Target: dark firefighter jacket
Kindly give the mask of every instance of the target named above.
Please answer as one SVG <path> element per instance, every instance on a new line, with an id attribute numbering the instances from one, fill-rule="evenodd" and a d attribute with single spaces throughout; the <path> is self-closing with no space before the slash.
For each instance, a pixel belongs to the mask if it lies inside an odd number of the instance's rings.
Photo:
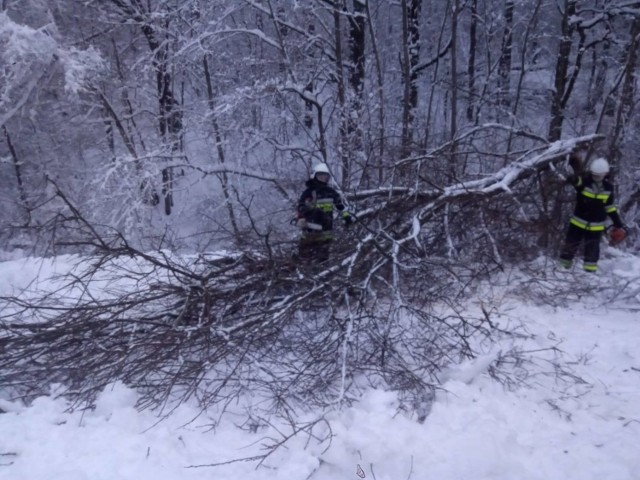
<path id="1" fill-rule="evenodd" d="M 606 177 L 602 182 L 597 182 L 589 175 L 583 176 L 578 176 L 572 179 L 572 184 L 576 190 L 577 194 L 576 204 L 573 215 L 570 220 L 571 224 L 579 228 L 590 231 L 604 231 L 607 217 L 608 215 L 615 226 L 622 228 L 623 224 L 618 212 L 614 200 L 613 186 Z"/>
<path id="2" fill-rule="evenodd" d="M 333 213 L 336 208 L 342 215 L 345 219 L 349 215 L 346 211 L 340 195 L 335 190 L 324 183 L 313 178 L 306 182 L 306 188 L 299 200 L 297 208 L 298 215 L 306 220 L 305 233 L 323 233 L 326 240 L 331 238 L 330 233 L 333 227 Z"/>

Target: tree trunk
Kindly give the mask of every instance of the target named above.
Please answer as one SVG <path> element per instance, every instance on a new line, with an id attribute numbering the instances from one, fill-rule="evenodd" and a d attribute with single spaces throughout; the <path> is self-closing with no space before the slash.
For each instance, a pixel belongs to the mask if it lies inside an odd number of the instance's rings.
<path id="1" fill-rule="evenodd" d="M 363 87 L 365 79 L 365 42 L 366 24 L 367 18 L 366 14 L 367 0 L 353 0 L 354 9 L 353 14 L 349 18 L 350 29 L 349 36 L 351 59 L 350 74 L 349 81 L 351 89 L 351 104 L 349 109 L 347 133 L 350 139 L 351 151 L 355 153 L 362 153 L 363 147 L 363 139 L 362 132 L 359 121 L 361 117 L 361 111 L 363 103 Z"/>
<path id="2" fill-rule="evenodd" d="M 555 77 L 551 108 L 551 119 L 548 134 L 549 141 L 556 141 L 560 139 L 562 135 L 562 126 L 564 119 L 564 100 L 568 82 L 568 76 L 571 49 L 572 43 L 572 38 L 575 28 L 570 22 L 571 18 L 576 12 L 576 0 L 565 0 L 563 14 L 561 22 L 561 38 L 556 61 Z"/>
<path id="3" fill-rule="evenodd" d="M 522 94 L 522 89 L 527 71 L 527 55 L 530 50 L 530 43 L 532 47 L 531 50 L 535 50 L 536 41 L 535 37 L 530 41 L 532 34 L 535 30 L 537 23 L 542 0 L 537 0 L 532 10 L 530 19 L 527 25 L 520 49 L 520 63 L 519 67 L 520 71 L 517 84 L 513 104 L 512 113 L 516 118 Z"/>
<path id="4" fill-rule="evenodd" d="M 109 148 L 109 152 L 111 155 L 111 161 L 115 163 L 117 159 L 115 145 L 115 138 L 113 130 L 113 126 L 112 121 L 107 118 L 104 119 L 105 128 L 105 132 L 107 139 L 107 143 Z"/>
<path id="5" fill-rule="evenodd" d="M 595 115 L 597 105 L 602 99 L 606 99 L 605 89 L 607 81 L 607 74 L 609 67 L 608 58 L 610 58 L 610 42 L 604 42 L 601 52 L 596 49 L 592 50 L 592 66 L 590 74 L 589 87 L 587 97 L 586 112 L 590 115 Z"/>
<path id="6" fill-rule="evenodd" d="M 303 120 L 304 125 L 307 129 L 311 129 L 313 126 L 313 117 L 314 103 L 307 100 L 305 103 L 305 112 Z M 307 83 L 304 90 L 309 96 L 313 95 L 314 91 L 314 81 L 312 77 Z M 310 38 L 315 35 L 315 27 L 314 23 L 310 21 L 307 28 L 307 32 Z M 314 52 L 312 49 L 307 55 L 313 59 L 314 57 Z"/>
<path id="7" fill-rule="evenodd" d="M 372 17 L 368 0 L 365 4 L 367 17 L 367 22 L 369 29 L 371 40 L 371 46 L 374 53 L 377 82 L 377 92 L 379 105 L 376 106 L 378 113 L 379 128 L 378 135 L 378 157 L 380 165 L 378 172 L 378 184 L 382 184 L 384 177 L 384 171 L 381 163 L 385 153 L 385 123 L 384 78 L 382 64 L 373 27 Z M 368 168 L 363 173 L 363 180 L 367 182 Z"/>
<path id="8" fill-rule="evenodd" d="M 203 58 L 203 64 L 206 83 L 207 87 L 208 104 L 210 110 L 218 158 L 221 164 L 225 164 L 225 153 L 223 147 L 223 141 L 215 110 L 215 95 L 212 82 L 208 62 L 206 54 Z M 219 176 L 226 205 L 233 231 L 237 240 L 241 239 L 241 237 L 229 190 L 229 182 L 227 172 L 222 172 Z"/>
<path id="9" fill-rule="evenodd" d="M 2 126 L 2 128 L 7 146 L 9 150 L 13 164 L 16 181 L 20 202 L 20 206 L 25 210 L 27 219 L 29 216 L 30 208 L 22 176 L 21 167 L 21 162 L 20 162 L 16 151 L 6 126 Z"/>
<path id="10" fill-rule="evenodd" d="M 411 154 L 413 139 L 413 134 L 415 115 L 418 102 L 418 89 L 417 85 L 418 73 L 416 69 L 419 63 L 420 53 L 420 16 L 422 0 L 402 0 L 403 44 L 402 56 L 403 60 L 402 71 L 403 82 L 404 84 L 402 126 L 402 156 L 407 157 Z"/>
<path id="11" fill-rule="evenodd" d="M 469 47 L 469 56 L 467 68 L 468 84 L 468 93 L 469 99 L 467 107 L 466 115 L 468 122 L 474 122 L 476 115 L 476 89 L 475 80 L 477 40 L 477 23 L 478 17 L 477 0 L 472 0 L 470 7 Z"/>
<path id="12" fill-rule="evenodd" d="M 637 62 L 638 37 L 640 36 L 640 15 L 635 17 L 631 27 L 630 38 L 630 43 L 627 49 L 627 55 L 623 82 L 619 98 L 618 107 L 614 129 L 609 139 L 608 154 L 610 161 L 620 157 L 617 146 L 622 136 L 624 127 L 629 119 L 633 109 L 634 103 L 634 91 Z"/>
<path id="13" fill-rule="evenodd" d="M 502 41 L 501 52 L 498 69 L 499 89 L 498 95 L 502 106 L 508 107 L 510 104 L 510 83 L 513 41 L 513 22 L 514 4 L 513 0 L 506 0 L 504 13 L 505 23 Z"/>
<path id="14" fill-rule="evenodd" d="M 347 119 L 348 115 L 346 101 L 346 90 L 344 76 L 344 70 L 342 44 L 341 34 L 342 30 L 340 18 L 344 9 L 341 1 L 336 1 L 333 5 L 333 11 L 335 43 L 335 70 L 337 85 L 338 108 L 340 117 L 339 124 L 339 133 L 340 137 L 339 146 L 339 153 L 341 161 L 341 187 L 347 188 L 350 181 L 350 169 L 349 152 Z"/>
<path id="15" fill-rule="evenodd" d="M 459 12 L 460 12 L 459 0 L 454 0 L 454 5 L 452 15 L 452 19 L 451 32 L 452 36 L 451 45 L 451 107 L 450 132 L 451 146 L 449 160 L 449 172 L 452 180 L 456 178 L 457 149 L 455 139 L 457 132 L 457 120 L 458 86 L 457 63 L 457 36 Z"/>
<path id="16" fill-rule="evenodd" d="M 156 32 L 148 23 L 142 25 L 142 29 L 153 56 L 152 64 L 156 74 L 156 83 L 159 105 L 159 126 L 161 137 L 169 143 L 171 153 L 179 151 L 179 140 L 182 129 L 182 120 L 180 111 L 172 89 L 172 78 L 168 68 L 169 50 L 168 41 L 160 43 L 156 37 Z M 173 173 L 171 165 L 162 169 L 162 192 L 164 200 L 164 210 L 166 215 L 171 215 L 173 204 Z M 168 31 L 168 21 L 165 26 Z"/>

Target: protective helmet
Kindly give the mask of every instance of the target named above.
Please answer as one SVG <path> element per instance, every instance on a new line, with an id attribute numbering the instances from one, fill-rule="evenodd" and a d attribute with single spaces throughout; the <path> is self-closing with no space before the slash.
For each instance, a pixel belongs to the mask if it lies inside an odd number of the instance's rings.
<path id="1" fill-rule="evenodd" d="M 327 165 L 324 163 L 319 163 L 313 167 L 312 173 L 312 177 L 316 177 L 316 174 L 323 173 L 330 175 L 330 172 Z"/>
<path id="2" fill-rule="evenodd" d="M 600 157 L 595 159 L 590 163 L 589 168 L 590 173 L 595 177 L 603 179 L 610 171 L 610 167 L 608 161 L 604 158 Z"/>

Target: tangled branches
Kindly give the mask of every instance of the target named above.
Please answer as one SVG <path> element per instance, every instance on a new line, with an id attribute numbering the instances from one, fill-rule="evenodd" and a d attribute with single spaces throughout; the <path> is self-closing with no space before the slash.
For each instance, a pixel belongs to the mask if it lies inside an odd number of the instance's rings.
<path id="1" fill-rule="evenodd" d="M 488 314 L 473 318 L 458 311 L 459 300 L 478 276 L 497 263 L 497 245 L 486 261 L 458 262 L 429 252 L 441 248 L 425 227 L 444 207 L 508 192 L 513 184 L 546 166 L 589 138 L 554 145 L 480 181 L 465 182 L 440 190 L 415 190 L 360 193 L 368 202 L 384 194 L 384 199 L 360 215 L 360 227 L 335 248 L 330 262 L 306 266 L 292 261 L 288 252 L 261 243 L 213 256 L 180 256 L 164 252 L 148 253 L 133 248 L 121 234 L 89 223 L 61 191 L 57 194 L 68 210 L 56 219 L 56 232 L 65 231 L 66 244 L 92 248 L 92 254 L 67 275 L 58 290 L 39 295 L 31 293 L 0 299 L 0 383 L 28 399 L 44 392 L 51 383 L 63 384 L 76 404 L 91 404 L 99 391 L 117 379 L 141 392 L 140 407 L 160 407 L 169 410 L 187 399 L 196 399 L 203 408 L 216 404 L 223 407 L 246 393 L 262 398 L 265 411 L 274 412 L 300 407 L 338 405 L 356 398 L 360 388 L 379 384 L 402 392 L 405 404 L 423 418 L 438 384 L 438 373 L 449 364 L 474 356 L 474 343 L 491 337 L 495 329 Z M 451 245 L 451 238 L 439 244 Z"/>
<path id="2" fill-rule="evenodd" d="M 88 257 L 65 277 L 58 290 L 41 295 L 29 294 L 4 298 L 0 326 L 0 382 L 28 399 L 44 392 L 52 382 L 66 386 L 66 394 L 78 403 L 90 403 L 107 384 L 120 380 L 141 392 L 141 407 L 174 406 L 193 396 L 203 407 L 228 402 L 246 392 L 270 399 L 270 411 L 295 407 L 350 402 L 364 382 L 385 383 L 418 399 L 430 389 L 440 368 L 450 362 L 473 354 L 468 340 L 476 333 L 488 335 L 490 328 L 485 319 L 467 319 L 452 311 L 439 315 L 428 305 L 442 293 L 439 289 L 421 288 L 408 297 L 381 295 L 390 286 L 375 263 L 377 256 L 360 250 L 362 261 L 355 266 L 346 252 L 337 251 L 333 264 L 305 266 L 288 262 L 284 253 L 270 257 L 249 251 L 214 257 L 179 257 L 160 252 L 153 255 L 135 250 L 117 235 L 108 240 L 86 230 L 88 241 L 100 247 L 99 254 Z"/>

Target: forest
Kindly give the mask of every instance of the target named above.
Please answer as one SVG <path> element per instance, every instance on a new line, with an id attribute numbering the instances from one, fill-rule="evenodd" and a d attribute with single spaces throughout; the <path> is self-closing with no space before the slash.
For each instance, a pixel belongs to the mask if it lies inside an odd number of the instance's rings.
<path id="1" fill-rule="evenodd" d="M 490 303 L 471 316 L 461 312 L 460 303 L 494 273 L 544 257 L 556 260 L 575 196 L 565 178 L 599 156 L 611 163 L 617 203 L 630 234 L 623 248 L 637 248 L 640 193 L 638 149 L 637 80 L 640 1 L 623 0 L 0 0 L 0 251 L 37 256 L 80 255 L 77 269 L 60 276 L 56 290 L 0 297 L 0 381 L 28 400 L 55 383 L 64 384 L 72 401 L 90 403 L 104 386 L 117 379 L 143 393 L 140 407 L 168 407 L 195 397 L 202 406 L 225 405 L 249 391 L 270 399 L 264 410 L 275 412 L 350 402 L 367 383 L 402 392 L 406 408 L 424 420 L 439 383 L 439 373 L 448 365 L 476 355 L 475 346 L 505 334 Z M 357 222 L 348 229 L 338 226 L 330 260 L 319 267 L 296 263 L 299 231 L 291 223 L 303 186 L 317 163 L 328 164 L 333 182 Z M 511 383 L 519 352 L 506 352 L 492 372 L 502 383 Z"/>

